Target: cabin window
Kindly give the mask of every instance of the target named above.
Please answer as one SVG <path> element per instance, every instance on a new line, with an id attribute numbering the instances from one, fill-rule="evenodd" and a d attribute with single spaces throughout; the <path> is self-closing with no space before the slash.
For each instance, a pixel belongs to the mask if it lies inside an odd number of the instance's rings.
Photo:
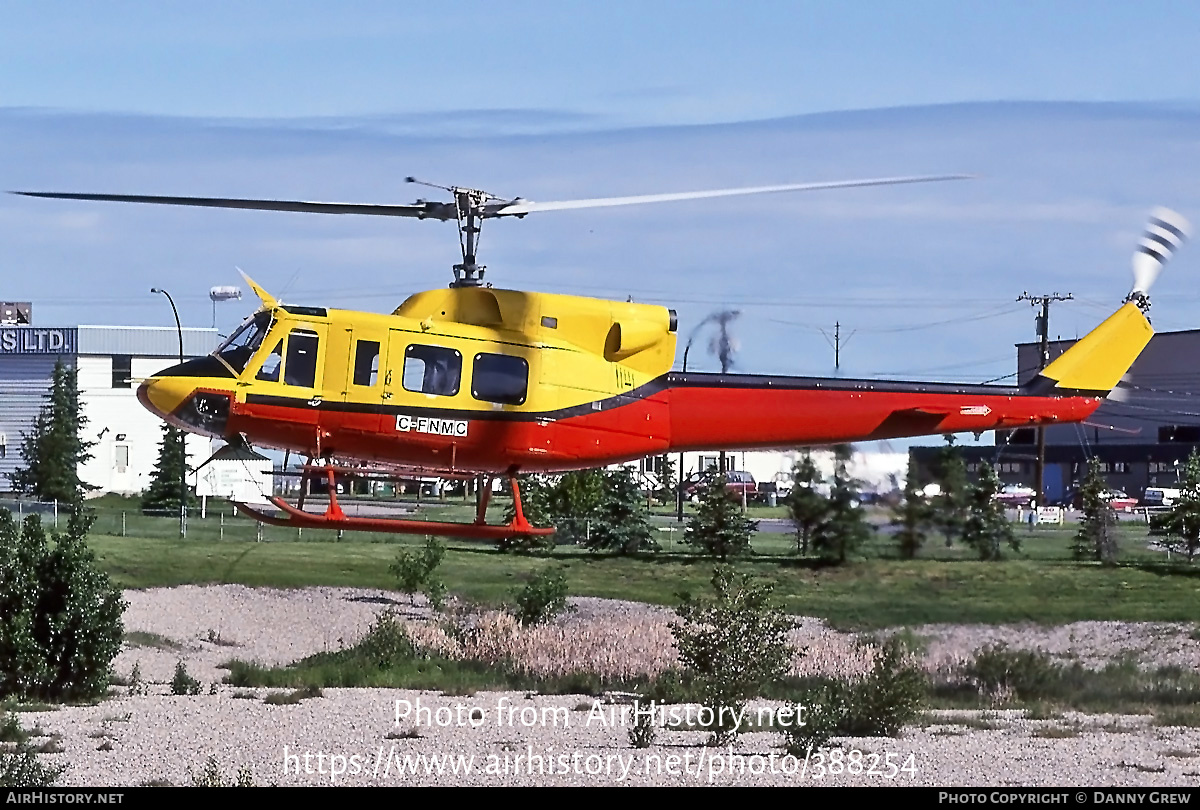
<path id="1" fill-rule="evenodd" d="M 288 336 L 286 360 L 284 367 L 284 382 L 288 385 L 309 388 L 314 388 L 317 362 L 318 336 L 312 332 L 294 329 Z"/>
<path id="2" fill-rule="evenodd" d="M 132 357 L 129 355 L 112 355 L 112 388 L 131 388 L 131 369 Z"/>
<path id="3" fill-rule="evenodd" d="M 457 394 L 460 386 L 462 358 L 458 351 L 444 347 L 416 344 L 411 344 L 406 348 L 402 383 L 406 390 L 421 393 L 444 396 L 452 396 Z"/>
<path id="4" fill-rule="evenodd" d="M 361 386 L 374 386 L 377 380 L 380 354 L 380 343 L 375 341 L 361 341 L 356 342 L 356 350 L 353 375 L 353 384 Z"/>
<path id="5" fill-rule="evenodd" d="M 475 356 L 472 380 L 472 396 L 478 400 L 504 404 L 519 405 L 524 403 L 527 395 L 529 363 L 523 358 L 506 355 L 479 353 Z"/>
<path id="6" fill-rule="evenodd" d="M 217 356 L 224 360 L 238 373 L 243 371 L 250 359 L 260 346 L 270 326 L 271 314 L 267 312 L 260 312 L 243 323 L 239 328 L 216 352 Z"/>
<path id="7" fill-rule="evenodd" d="M 278 382 L 280 369 L 283 357 L 282 353 L 283 347 L 283 341 L 281 340 L 276 343 L 274 348 L 271 352 L 265 359 L 256 377 L 259 380 Z"/>

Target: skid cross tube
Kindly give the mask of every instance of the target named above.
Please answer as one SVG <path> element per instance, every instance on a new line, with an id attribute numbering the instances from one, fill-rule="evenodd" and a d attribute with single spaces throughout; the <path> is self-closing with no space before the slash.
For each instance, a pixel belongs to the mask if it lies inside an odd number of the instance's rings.
<path id="1" fill-rule="evenodd" d="M 527 535 L 551 535 L 556 529 L 532 526 L 525 517 L 515 471 L 508 475 L 514 498 L 514 519 L 506 525 L 486 524 L 485 515 L 491 492 L 491 477 L 483 489 L 474 522 L 466 523 L 352 516 L 346 515 L 338 501 L 335 478 L 335 467 L 331 465 L 305 466 L 298 507 L 277 496 L 271 498 L 269 502 L 284 514 L 269 514 L 247 504 L 235 501 L 236 508 L 245 515 L 266 524 L 287 527 L 338 530 L 349 530 L 405 534 L 433 534 L 483 540 L 495 540 Z M 304 486 L 311 474 L 323 472 L 326 476 L 329 492 L 329 502 L 323 514 L 317 514 L 303 510 Z"/>

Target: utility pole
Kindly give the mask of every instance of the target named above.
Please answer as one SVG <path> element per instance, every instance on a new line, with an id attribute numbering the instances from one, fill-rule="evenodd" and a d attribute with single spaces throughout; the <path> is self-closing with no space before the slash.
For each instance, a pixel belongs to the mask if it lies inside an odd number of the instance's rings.
<path id="1" fill-rule="evenodd" d="M 1038 371 L 1044 370 L 1049 363 L 1049 349 L 1048 328 L 1049 306 L 1051 302 L 1066 301 L 1073 300 L 1073 294 L 1069 293 L 1064 295 L 1054 293 L 1037 297 L 1024 292 L 1015 300 L 1019 301 L 1028 300 L 1034 306 L 1041 305 L 1041 314 L 1034 318 L 1040 341 Z M 1035 507 L 1044 506 L 1045 429 L 1039 425 L 1037 429 L 1037 460 L 1035 482 Z"/>
<path id="2" fill-rule="evenodd" d="M 840 348 L 843 342 L 840 333 L 840 320 L 835 325 L 834 333 L 832 339 L 822 328 L 821 332 L 829 344 L 834 348 L 835 358 L 835 370 L 840 370 Z M 853 330 L 846 338 L 844 342 L 848 342 L 855 332 Z"/>

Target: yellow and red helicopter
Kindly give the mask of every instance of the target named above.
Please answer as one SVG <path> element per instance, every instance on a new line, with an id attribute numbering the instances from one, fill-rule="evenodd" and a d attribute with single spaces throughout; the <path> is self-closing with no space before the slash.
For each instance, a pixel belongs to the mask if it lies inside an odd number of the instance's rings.
<path id="1" fill-rule="evenodd" d="M 242 446 L 268 446 L 308 456 L 305 475 L 324 475 L 330 483 L 328 508 L 321 515 L 272 497 L 282 516 L 238 504 L 243 511 L 265 522 L 296 527 L 430 534 L 489 539 L 554 531 L 531 526 L 523 514 L 516 475 L 591 468 L 667 452 L 801 447 L 922 435 L 983 431 L 1082 421 L 1109 395 L 1151 338 L 1148 291 L 1164 263 L 1187 236 L 1189 224 L 1175 212 L 1155 208 L 1134 256 L 1134 286 L 1116 312 L 1023 386 L 1011 386 L 673 371 L 677 325 L 676 312 L 661 306 L 492 288 L 475 258 L 482 220 L 556 210 L 777 192 L 960 179 L 962 175 L 889 178 L 540 203 L 500 198 L 471 188 L 445 188 L 454 201 L 393 205 L 16 191 L 27 196 L 281 211 L 414 217 L 458 222 L 462 255 L 450 287 L 413 294 L 389 315 L 281 303 L 247 277 L 262 306 L 210 355 L 164 369 L 141 384 L 137 395 L 144 406 L 179 428 Z M 506 525 L 485 523 L 489 486 L 484 486 L 473 524 L 349 516 L 339 506 L 333 476 L 350 462 L 445 476 L 506 476 L 513 490 L 516 516 Z"/>

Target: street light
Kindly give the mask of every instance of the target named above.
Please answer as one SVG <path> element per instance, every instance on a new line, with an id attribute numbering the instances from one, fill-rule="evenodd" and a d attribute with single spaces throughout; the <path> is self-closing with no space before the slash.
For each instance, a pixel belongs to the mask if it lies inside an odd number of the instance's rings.
<path id="1" fill-rule="evenodd" d="M 182 461 L 180 483 L 180 538 L 186 538 L 186 504 L 187 486 L 186 477 L 187 473 L 186 436 L 185 432 L 180 430 L 179 440 Z M 157 288 L 151 288 L 151 293 L 160 293 L 166 296 L 171 305 L 177 326 L 179 361 L 181 366 L 184 361 L 182 333 L 180 321 L 176 306 L 170 294 L 165 290 Z"/>

